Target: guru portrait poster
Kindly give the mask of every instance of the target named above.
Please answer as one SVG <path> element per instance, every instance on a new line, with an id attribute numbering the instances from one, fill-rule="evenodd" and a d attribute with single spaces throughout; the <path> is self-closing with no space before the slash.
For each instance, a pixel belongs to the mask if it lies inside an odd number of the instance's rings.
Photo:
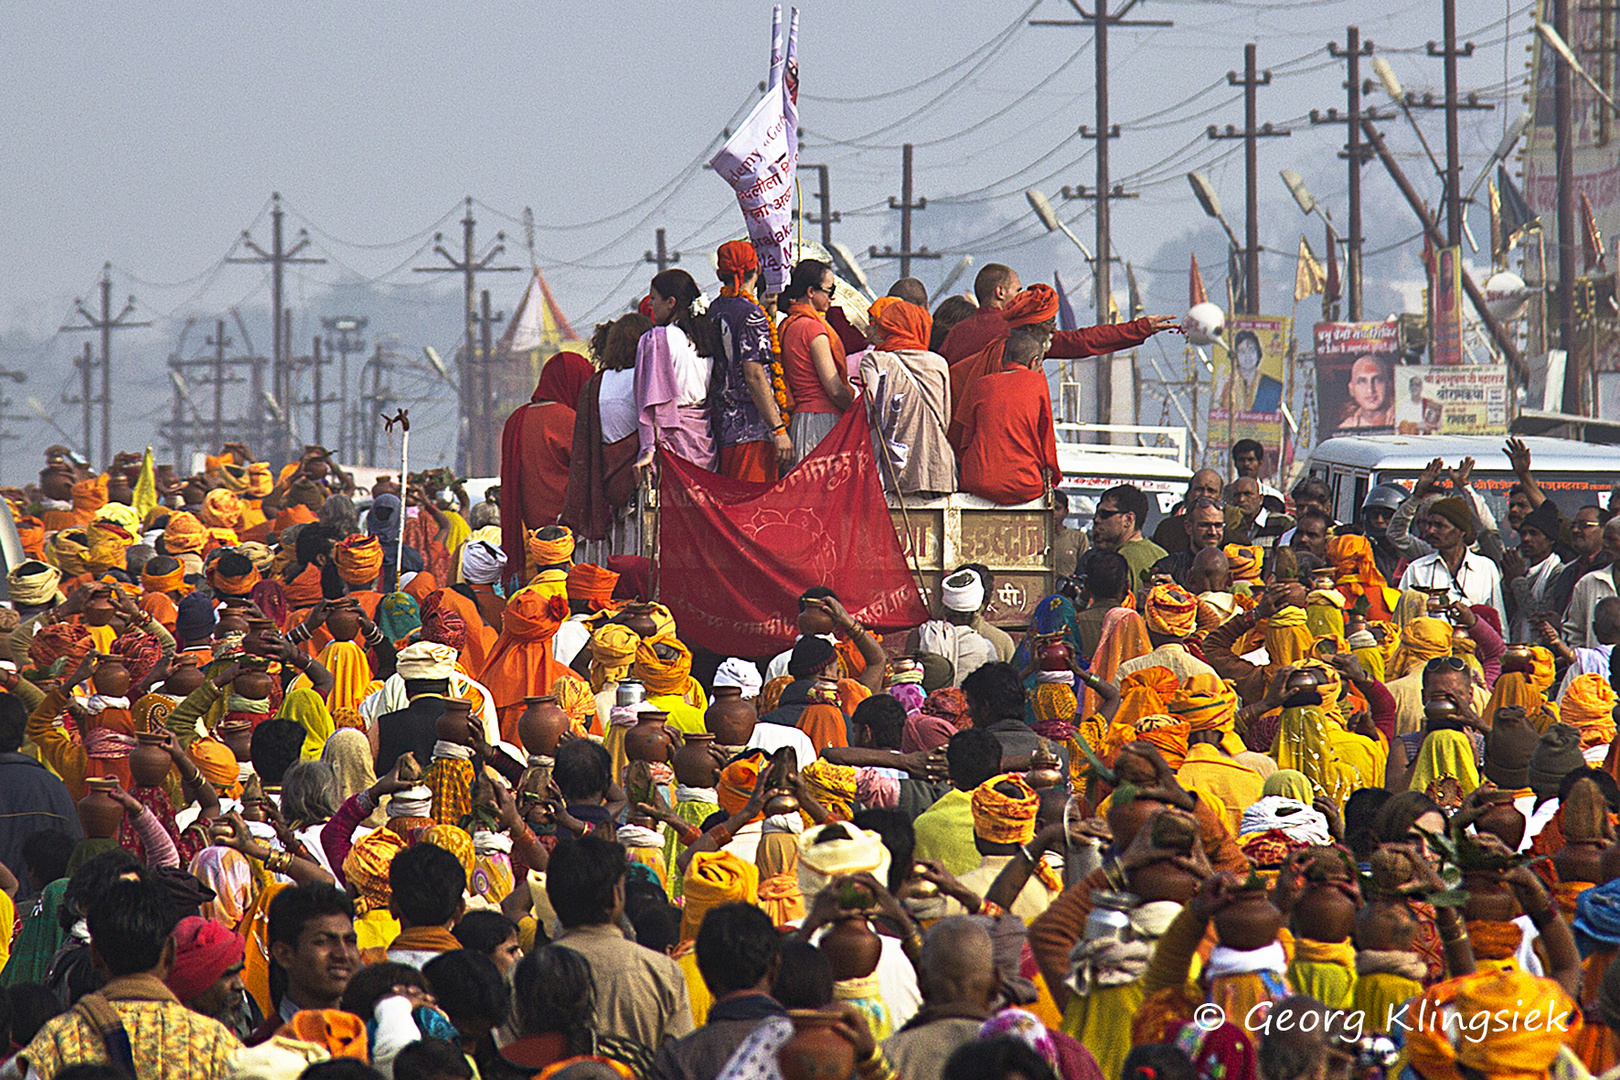
<path id="1" fill-rule="evenodd" d="M 1395 419 L 1394 368 L 1400 351 L 1400 325 L 1393 320 L 1381 323 L 1319 322 L 1314 327 L 1318 439 L 1355 434 L 1387 434 L 1394 431 Z"/>
<path id="2" fill-rule="evenodd" d="M 1216 368 L 1216 391 L 1208 417 L 1208 460 L 1225 464 L 1229 447 L 1239 440 L 1247 438 L 1258 440 L 1265 450 L 1261 476 L 1276 475 L 1282 432 L 1282 409 L 1285 371 L 1292 333 L 1291 317 L 1235 316 L 1227 321 L 1229 347 Z"/>

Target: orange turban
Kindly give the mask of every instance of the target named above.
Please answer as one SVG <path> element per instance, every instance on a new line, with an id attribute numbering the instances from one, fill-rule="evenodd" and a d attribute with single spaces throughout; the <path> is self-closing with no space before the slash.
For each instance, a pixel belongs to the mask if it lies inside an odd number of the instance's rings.
<path id="1" fill-rule="evenodd" d="M 1616 724 L 1612 714 L 1618 698 L 1605 677 L 1597 674 L 1581 674 L 1572 679 L 1559 703 L 1559 720 L 1580 730 L 1583 750 L 1613 742 L 1616 735 Z"/>
<path id="2" fill-rule="evenodd" d="M 770 759 L 763 751 L 752 751 L 736 758 L 722 769 L 716 783 L 717 802 L 728 815 L 735 815 L 745 807 L 754 790 L 762 769 L 768 767 Z"/>
<path id="3" fill-rule="evenodd" d="M 669 647 L 677 651 L 677 657 L 667 661 L 659 657 L 652 642 L 643 641 L 637 646 L 635 662 L 632 669 L 632 677 L 644 683 L 648 696 L 685 695 L 689 690 L 692 655 L 689 649 L 676 638 L 667 638 L 655 644 Z"/>
<path id="4" fill-rule="evenodd" d="M 141 579 L 142 589 L 149 593 L 159 593 L 178 592 L 185 596 L 194 589 L 184 581 L 184 565 L 177 565 L 172 572 L 161 575 L 154 575 L 143 569 Z"/>
<path id="5" fill-rule="evenodd" d="M 1406 1035 L 1408 1061 L 1425 1080 L 1461 1080 L 1460 1065 L 1497 1080 L 1538 1080 L 1547 1076 L 1562 1044 L 1573 1047 L 1584 1023 L 1579 1006 L 1555 981 L 1530 975 L 1515 966 L 1493 968 L 1443 981 L 1428 988 L 1408 1012 L 1414 1021 Z"/>
<path id="6" fill-rule="evenodd" d="M 751 242 L 747 240 L 732 240 L 721 244 L 717 252 L 717 274 L 735 293 L 740 291 L 742 280 L 751 272 L 758 268 L 758 255 Z"/>
<path id="7" fill-rule="evenodd" d="M 221 795 L 233 795 L 237 792 L 240 773 L 239 765 L 232 751 L 223 743 L 213 738 L 198 738 L 186 750 L 203 776 L 216 787 Z"/>
<path id="8" fill-rule="evenodd" d="M 224 488 L 211 489 L 206 495 L 201 508 L 201 521 L 208 526 L 235 530 L 242 523 L 242 513 L 240 501 L 234 493 Z"/>
<path id="9" fill-rule="evenodd" d="M 813 761 L 800 766 L 800 776 L 808 793 L 834 817 L 844 821 L 853 817 L 853 804 L 856 798 L 857 773 L 855 767 L 835 764 L 819 756 Z"/>
<path id="10" fill-rule="evenodd" d="M 570 562 L 575 546 L 575 540 L 572 532 L 566 527 L 560 527 L 562 535 L 556 539 L 548 540 L 541 539 L 538 534 L 540 530 L 531 530 L 526 534 L 525 551 L 531 562 L 538 567 L 559 566 Z"/>
<path id="11" fill-rule="evenodd" d="M 1149 631 L 1173 638 L 1185 638 L 1195 630 L 1198 601 L 1193 595 L 1180 586 L 1169 582 L 1153 587 L 1146 597 L 1145 620 Z"/>
<path id="12" fill-rule="evenodd" d="M 227 576 L 218 570 L 219 563 L 217 559 L 209 565 L 206 574 L 207 585 L 216 593 L 234 596 L 242 596 L 247 594 L 262 581 L 258 568 L 252 566 L 245 575 Z"/>
<path id="13" fill-rule="evenodd" d="M 1237 694 L 1226 682 L 1209 673 L 1199 672 L 1189 676 L 1169 705 L 1169 712 L 1187 720 L 1190 732 L 1212 730 L 1230 730 L 1238 704 Z"/>
<path id="14" fill-rule="evenodd" d="M 551 687 L 551 693 L 557 697 L 557 705 L 566 712 L 574 723 L 576 730 L 582 733 L 591 726 L 591 722 L 598 714 L 596 699 L 588 682 L 577 677 L 555 679 Z"/>
<path id="15" fill-rule="evenodd" d="M 401 588 L 402 592 L 421 603 L 429 595 L 439 590 L 437 581 L 433 574 L 424 570 L 415 573 Z"/>
<path id="16" fill-rule="evenodd" d="M 1229 562 L 1231 580 L 1235 582 L 1247 582 L 1252 584 L 1260 582 L 1264 556 L 1264 550 L 1258 546 L 1228 544 L 1223 548 Z"/>
<path id="17" fill-rule="evenodd" d="M 200 554 L 208 539 L 208 531 L 199 520 L 188 512 L 178 511 L 171 514 L 163 533 L 164 545 L 170 555 L 189 554 Z"/>
<path id="18" fill-rule="evenodd" d="M 1139 719 L 1145 716 L 1164 713 L 1180 691 L 1180 681 L 1170 669 L 1156 664 L 1133 672 L 1120 681 L 1121 702 L 1115 717 L 1115 722 L 1134 726 Z"/>
<path id="19" fill-rule="evenodd" d="M 336 545 L 334 556 L 339 575 L 350 585 L 362 585 L 374 582 L 382 569 L 384 558 L 381 542 L 374 536 L 350 535 Z"/>
<path id="20" fill-rule="evenodd" d="M 975 835 L 988 842 L 1003 844 L 1027 844 L 1034 836 L 1036 818 L 1039 806 L 1039 797 L 1020 773 L 1006 773 L 991 778 L 974 789 L 970 803 Z M 1018 796 L 1010 796 L 996 790 L 997 785 L 1010 785 L 1018 790 Z"/>
<path id="21" fill-rule="evenodd" d="M 26 557 L 33 559 L 42 559 L 44 536 L 43 523 L 38 517 L 16 514 L 16 522 L 20 542 Z"/>
<path id="22" fill-rule="evenodd" d="M 72 487 L 72 501 L 75 511 L 94 513 L 106 505 L 108 501 L 108 476 L 103 475 L 78 481 Z"/>
<path id="23" fill-rule="evenodd" d="M 268 496 L 273 489 L 273 481 L 269 464 L 265 462 L 255 462 L 247 465 L 247 482 L 246 491 L 249 496 L 255 498 L 262 498 Z"/>
<path id="24" fill-rule="evenodd" d="M 880 348 L 885 350 L 929 351 L 932 328 L 932 318 L 926 309 L 893 296 L 883 296 L 873 303 L 868 312 L 868 320 L 885 332 Z"/>
<path id="25" fill-rule="evenodd" d="M 321 567 L 311 563 L 291 581 L 283 585 L 287 601 L 296 608 L 310 607 L 322 598 Z"/>
<path id="26" fill-rule="evenodd" d="M 1046 322 L 1055 318 L 1059 310 L 1059 299 L 1055 290 L 1042 282 L 1028 287 L 1005 303 L 1002 309 L 1003 316 L 1010 328 Z"/>
<path id="27" fill-rule="evenodd" d="M 692 857 L 682 883 L 684 902 L 680 935 L 682 942 L 695 940 L 703 918 L 710 909 L 726 903 L 758 903 L 759 870 L 754 864 L 723 850 L 714 852 L 699 852 Z"/>
<path id="28" fill-rule="evenodd" d="M 1143 717 L 1135 723 L 1138 738 L 1155 746 L 1171 769 L 1179 769 L 1187 756 L 1190 730 L 1189 721 L 1161 713 Z"/>
<path id="29" fill-rule="evenodd" d="M 592 611 L 600 611 L 611 606 L 612 594 L 620 577 L 618 573 L 590 563 L 577 563 L 569 569 L 566 582 L 568 596 L 571 601 L 587 601 Z"/>
<path id="30" fill-rule="evenodd" d="M 393 857 L 407 846 L 405 839 L 392 828 L 377 828 L 354 845 L 342 864 L 343 874 L 351 888 L 357 893 L 360 904 L 366 912 L 386 909 L 391 895 L 389 868 Z"/>

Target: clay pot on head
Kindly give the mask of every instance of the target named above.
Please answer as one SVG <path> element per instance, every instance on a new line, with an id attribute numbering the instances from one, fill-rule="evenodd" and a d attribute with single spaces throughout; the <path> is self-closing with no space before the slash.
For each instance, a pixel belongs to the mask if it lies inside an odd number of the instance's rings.
<path id="1" fill-rule="evenodd" d="M 1050 671 L 1069 671 L 1073 653 L 1072 647 L 1058 635 L 1043 641 L 1039 647 L 1037 653 L 1041 670 Z"/>
<path id="2" fill-rule="evenodd" d="M 120 697 L 127 695 L 132 681 L 130 671 L 122 657 L 110 656 L 99 661 L 91 679 L 92 685 L 97 693 L 105 696 Z"/>
<path id="3" fill-rule="evenodd" d="M 1235 893 L 1230 902 L 1214 915 L 1213 921 L 1219 943 L 1240 951 L 1251 951 L 1266 947 L 1275 941 L 1284 921 L 1281 911 L 1272 903 L 1264 887 L 1242 888 Z"/>
<path id="4" fill-rule="evenodd" d="M 711 732 L 697 733 L 683 733 L 683 745 L 675 752 L 673 763 L 676 779 L 682 785 L 695 788 L 712 788 L 716 783 L 719 767 L 712 749 L 716 739 Z"/>
<path id="5" fill-rule="evenodd" d="M 213 637 L 217 640 L 221 640 L 231 633 L 241 633 L 246 634 L 249 628 L 245 617 L 230 609 L 226 609 L 220 613 L 213 629 Z"/>
<path id="6" fill-rule="evenodd" d="M 1527 828 L 1526 816 L 1514 805 L 1512 791 L 1494 791 L 1487 797 L 1490 807 L 1474 822 L 1477 832 L 1490 833 L 1500 838 L 1510 851 L 1518 851 Z"/>
<path id="7" fill-rule="evenodd" d="M 110 792 L 118 788 L 118 780 L 110 778 L 90 778 L 85 781 L 86 794 L 76 806 L 87 839 L 104 839 L 114 837 L 124 817 L 124 807 L 110 796 Z"/>
<path id="8" fill-rule="evenodd" d="M 882 953 L 881 939 L 874 933 L 864 916 L 853 916 L 840 919 L 817 941 L 817 946 L 828 959 L 835 981 L 869 977 L 876 969 Z"/>
<path id="9" fill-rule="evenodd" d="M 243 668 L 232 681 L 231 686 L 232 692 L 246 699 L 254 700 L 269 699 L 275 681 L 263 665 L 243 661 Z"/>
<path id="10" fill-rule="evenodd" d="M 1402 900 L 1370 900 L 1357 912 L 1354 935 L 1357 948 L 1363 950 L 1398 952 L 1411 952 L 1419 929 L 1416 919 Z"/>
<path id="11" fill-rule="evenodd" d="M 1129 845 L 1141 828 L 1145 827 L 1153 814 L 1163 808 L 1164 804 L 1144 799 L 1137 799 L 1125 804 L 1112 803 L 1107 812 L 1106 819 L 1115 844 L 1121 851 Z"/>
<path id="12" fill-rule="evenodd" d="M 704 714 L 705 727 L 721 746 L 744 746 L 751 737 L 757 720 L 757 710 L 753 701 L 742 697 L 740 687 L 715 687 L 713 700 Z"/>
<path id="13" fill-rule="evenodd" d="M 464 746 L 470 745 L 470 713 L 472 702 L 462 699 L 449 698 L 445 700 L 443 713 L 436 722 L 436 740 Z"/>
<path id="14" fill-rule="evenodd" d="M 1462 886 L 1470 895 L 1463 912 L 1464 919 L 1498 922 L 1509 922 L 1521 914 L 1520 906 L 1510 888 L 1506 885 L 1500 872 L 1492 870 L 1465 871 L 1462 876 Z"/>
<path id="15" fill-rule="evenodd" d="M 1353 933 L 1358 904 L 1350 894 L 1344 879 L 1331 879 L 1318 882 L 1309 882 L 1301 892 L 1289 914 L 1289 926 L 1295 937 L 1330 943 L 1347 941 Z"/>
<path id="16" fill-rule="evenodd" d="M 568 713 L 558 705 L 556 694 L 524 697 L 525 708 L 518 720 L 519 739 L 529 755 L 553 755 L 561 738 L 573 725 Z"/>
<path id="17" fill-rule="evenodd" d="M 644 640 L 652 637 L 657 631 L 657 623 L 653 616 L 654 609 L 651 604 L 641 603 L 633 603 L 628 605 L 611 621 L 629 628 Z"/>
<path id="18" fill-rule="evenodd" d="M 1200 885 L 1199 879 L 1191 873 L 1168 861 L 1159 861 L 1136 868 L 1130 872 L 1127 880 L 1130 893 L 1145 902 L 1168 901 L 1184 904 L 1189 903 Z"/>
<path id="19" fill-rule="evenodd" d="M 791 1010 L 789 1014 L 795 1033 L 777 1050 L 777 1061 L 783 1080 L 845 1080 L 855 1072 L 855 1051 L 853 1045 L 835 1031 L 840 1015 L 812 1010 Z"/>
<path id="20" fill-rule="evenodd" d="M 216 729 L 216 736 L 231 750 L 238 763 L 251 762 L 251 744 L 253 725 L 247 720 L 235 720 L 222 722 Z"/>
<path id="21" fill-rule="evenodd" d="M 168 737 L 166 733 L 139 733 L 137 737 L 138 745 L 129 753 L 128 764 L 134 785 L 140 787 L 153 787 L 161 785 L 167 776 L 172 765 L 172 760 L 164 747 Z"/>
<path id="22" fill-rule="evenodd" d="M 669 713 L 661 711 L 646 711 L 638 714 L 636 723 L 626 733 L 624 744 L 627 760 L 651 763 L 668 763 L 675 739 L 666 727 Z"/>
<path id="23" fill-rule="evenodd" d="M 204 675 L 194 656 L 175 656 L 172 661 L 163 686 L 163 693 L 182 699 L 201 686 L 204 679 Z"/>
<path id="24" fill-rule="evenodd" d="M 100 587 L 95 590 L 87 601 L 82 613 L 82 622 L 88 626 L 106 626 L 112 622 L 116 614 L 116 607 L 113 601 L 111 587 Z"/>
<path id="25" fill-rule="evenodd" d="M 1513 643 L 1506 646 L 1500 661 L 1501 671 L 1504 675 L 1511 672 L 1527 673 L 1531 671 L 1534 659 L 1532 650 L 1533 646 L 1527 643 Z"/>
<path id="26" fill-rule="evenodd" d="M 335 601 L 330 606 L 325 623 L 325 628 L 335 641 L 353 641 L 360 631 L 362 613 L 357 602 L 351 601 Z"/>
<path id="27" fill-rule="evenodd" d="M 244 651 L 254 654 L 259 654 L 264 647 L 263 636 L 266 631 L 272 631 L 276 629 L 275 623 L 268 619 L 250 616 L 246 620 L 248 627 L 243 643 Z"/>
<path id="28" fill-rule="evenodd" d="M 1604 881 L 1602 866 L 1604 853 L 1610 844 L 1604 841 L 1567 839 L 1564 847 L 1553 855 L 1553 864 L 1561 881 L 1600 883 Z"/>

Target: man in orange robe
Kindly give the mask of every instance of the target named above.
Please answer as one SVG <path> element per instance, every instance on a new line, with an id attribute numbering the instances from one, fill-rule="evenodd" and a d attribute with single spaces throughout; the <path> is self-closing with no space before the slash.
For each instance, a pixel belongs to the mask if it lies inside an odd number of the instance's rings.
<path id="1" fill-rule="evenodd" d="M 595 372 L 589 360 L 575 352 L 559 352 L 546 362 L 530 402 L 516 410 L 506 421 L 501 438 L 502 545 L 512 566 L 518 565 L 523 558 L 525 531 L 555 524 L 562 511 L 570 469 L 576 409 L 582 388 Z"/>
<path id="2" fill-rule="evenodd" d="M 950 442 L 959 455 L 961 490 L 1007 505 L 1040 498 L 1048 483 L 1055 487 L 1063 478 L 1057 458 L 1055 432 L 1047 382 L 1040 365 L 1049 339 L 1037 325 L 1020 327 L 1009 336 L 1001 361 L 1006 369 L 978 377 L 970 387 L 950 427 Z"/>
<path id="3" fill-rule="evenodd" d="M 524 709 L 524 697 L 547 694 L 556 679 L 579 677 L 553 658 L 552 639 L 568 612 L 564 571 L 544 571 L 536 583 L 517 592 L 507 604 L 503 618 L 503 629 L 489 658 L 475 678 L 489 688 L 493 696 L 503 740 L 520 745 L 516 722 Z"/>

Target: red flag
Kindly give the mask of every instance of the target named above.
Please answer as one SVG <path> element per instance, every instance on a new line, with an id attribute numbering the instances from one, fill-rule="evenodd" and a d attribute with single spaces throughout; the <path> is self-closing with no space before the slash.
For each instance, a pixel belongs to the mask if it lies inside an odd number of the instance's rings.
<path id="1" fill-rule="evenodd" d="M 1202 303 L 1208 302 L 1207 292 L 1201 274 L 1196 253 L 1192 253 L 1189 276 L 1189 307 Z"/>
<path id="2" fill-rule="evenodd" d="M 831 586 L 854 617 L 874 630 L 887 631 L 913 627 L 929 618 L 893 526 L 880 483 L 864 408 L 852 408 L 799 466 L 775 485 L 724 478 L 660 449 L 659 553 L 656 574 L 659 598 L 674 614 L 684 641 L 724 655 L 761 656 L 793 645 L 798 597 L 810 586 Z"/>
<path id="3" fill-rule="evenodd" d="M 1325 224 L 1327 232 L 1326 243 L 1327 262 L 1326 267 L 1326 283 L 1324 293 L 1324 304 L 1336 303 L 1341 297 L 1342 289 L 1336 251 L 1337 247 L 1332 229 Z"/>

